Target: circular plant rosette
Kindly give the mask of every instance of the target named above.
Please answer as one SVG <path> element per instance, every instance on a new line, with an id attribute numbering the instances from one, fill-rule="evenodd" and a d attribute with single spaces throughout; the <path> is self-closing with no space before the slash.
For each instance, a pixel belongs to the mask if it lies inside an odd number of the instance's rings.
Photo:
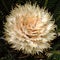
<path id="1" fill-rule="evenodd" d="M 8 41 L 9 44 L 13 44 L 12 45 L 11 47 L 16 49 L 17 50 L 22 50 L 24 53 L 29 54 L 37 54 L 35 53 L 39 54 L 39 52 L 43 52 L 44 49 L 50 48 L 50 43 L 49 42 L 55 39 L 56 35 L 55 31 L 56 25 L 55 26 L 53 19 L 52 21 L 52 17 L 50 13 L 48 13 L 48 11 L 42 8 L 39 8 L 38 4 L 37 7 L 34 3 L 34 5 L 28 4 L 23 5 L 25 6 L 18 5 L 13 9 L 12 10 L 10 14 L 10 16 L 9 14 L 6 18 L 7 21 L 4 26 L 5 26 L 4 30 L 5 28 L 5 40 Z"/>

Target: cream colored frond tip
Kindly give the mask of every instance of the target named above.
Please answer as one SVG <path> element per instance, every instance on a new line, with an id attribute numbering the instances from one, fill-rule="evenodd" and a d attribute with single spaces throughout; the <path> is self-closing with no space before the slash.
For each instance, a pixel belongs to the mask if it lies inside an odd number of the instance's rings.
<path id="1" fill-rule="evenodd" d="M 7 15 L 6 21 L 7 21 L 4 26 L 6 27 L 4 27 L 5 31 L 5 40 L 8 41 L 9 44 L 13 44 L 12 45 L 11 47 L 16 49 L 17 50 L 23 50 L 21 51 L 27 54 L 37 54 L 35 53 L 39 54 L 39 52 L 43 52 L 44 49 L 46 49 L 50 48 L 50 44 L 47 42 L 49 42 L 55 39 L 56 35 L 55 31 L 56 25 L 55 26 L 54 21 L 55 20 L 51 21 L 52 20 L 52 16 L 48 13 L 49 12 L 44 9 L 39 8 L 39 6 L 28 4 L 26 4 L 22 6 L 20 5 L 19 5 L 12 10 L 10 15 L 8 17 Z"/>
<path id="2" fill-rule="evenodd" d="M 60 32 L 58 32 L 58 36 L 60 36 Z"/>

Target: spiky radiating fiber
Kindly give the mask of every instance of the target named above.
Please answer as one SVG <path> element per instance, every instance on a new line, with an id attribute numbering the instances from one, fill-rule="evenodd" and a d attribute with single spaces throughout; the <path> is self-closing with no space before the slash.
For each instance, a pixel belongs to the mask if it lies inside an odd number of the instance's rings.
<path id="1" fill-rule="evenodd" d="M 52 20 L 52 16 L 47 12 L 49 11 L 46 11 L 46 10 L 42 8 L 43 9 L 39 8 L 38 4 L 37 6 L 29 4 L 25 4 L 24 6 L 19 5 L 12 10 L 10 15 L 6 17 L 8 18 L 6 19 L 7 21 L 5 24 L 5 34 L 6 38 L 4 39 L 7 40 L 9 43 L 14 44 L 10 47 L 17 49 L 17 50 L 21 50 L 25 53 L 30 54 L 37 54 L 35 53 L 39 54 L 39 52 L 43 52 L 44 49 L 50 48 L 50 44 L 48 42 L 52 41 L 56 36 L 55 30 L 56 26 L 54 23 L 55 22 L 50 20 Z"/>

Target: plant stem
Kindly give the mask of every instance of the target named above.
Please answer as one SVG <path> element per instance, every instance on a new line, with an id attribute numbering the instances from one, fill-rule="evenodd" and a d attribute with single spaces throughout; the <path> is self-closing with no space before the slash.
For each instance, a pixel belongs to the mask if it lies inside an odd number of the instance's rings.
<path id="1" fill-rule="evenodd" d="M 48 1 L 49 0 L 45 0 L 44 8 L 45 7 L 46 9 Z"/>

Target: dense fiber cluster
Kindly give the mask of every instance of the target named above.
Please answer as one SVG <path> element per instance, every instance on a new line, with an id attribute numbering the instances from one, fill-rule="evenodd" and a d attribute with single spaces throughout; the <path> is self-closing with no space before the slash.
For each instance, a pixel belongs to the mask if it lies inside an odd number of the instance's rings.
<path id="1" fill-rule="evenodd" d="M 54 26 L 54 21 L 52 21 L 52 17 L 48 12 L 47 10 L 46 12 L 46 10 L 42 8 L 43 9 L 39 8 L 38 4 L 36 7 L 36 5 L 26 4 L 23 6 L 19 5 L 10 12 L 12 13 L 8 16 L 7 17 L 6 21 L 7 19 L 7 21 L 4 26 L 5 26 L 4 30 L 5 28 L 5 40 L 7 40 L 9 44 L 10 43 L 13 45 L 11 47 L 16 49 L 17 50 L 21 50 L 25 53 L 30 54 L 37 54 L 35 53 L 39 54 L 39 52 L 43 52 L 44 49 L 50 48 L 50 44 L 48 42 L 52 41 L 56 36 L 55 30 L 56 26 L 55 24 Z"/>

